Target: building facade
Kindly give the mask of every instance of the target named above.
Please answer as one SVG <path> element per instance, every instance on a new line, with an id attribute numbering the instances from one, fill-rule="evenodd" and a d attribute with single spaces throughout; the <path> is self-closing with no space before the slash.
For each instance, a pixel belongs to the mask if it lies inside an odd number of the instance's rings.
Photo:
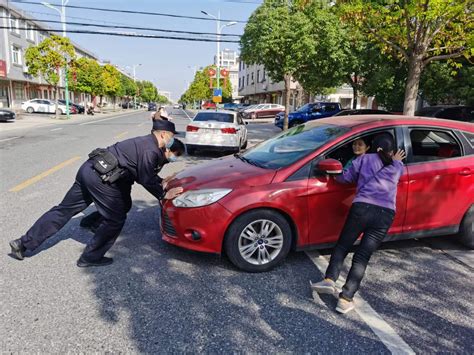
<path id="1" fill-rule="evenodd" d="M 275 82 L 269 77 L 263 65 L 247 65 L 241 60 L 239 67 L 239 77 L 238 81 L 239 93 L 241 97 L 241 102 L 249 104 L 268 103 L 285 104 L 285 86 L 283 81 Z M 353 100 L 353 92 L 350 86 L 344 85 L 337 89 L 333 94 L 321 96 L 312 96 L 306 93 L 297 81 L 292 80 L 290 87 L 290 111 L 294 110 L 308 102 L 316 101 L 339 102 L 344 109 L 352 108 Z M 357 102 L 357 108 L 377 108 L 374 98 L 370 98 L 363 96 L 359 96 Z"/>
<path id="2" fill-rule="evenodd" d="M 31 16 L 4 0 L 0 0 L 0 21 L 2 29 L 0 29 L 0 107 L 8 107 L 19 110 L 23 101 L 36 98 L 49 99 L 55 99 L 55 89 L 40 77 L 34 77 L 28 73 L 28 69 L 25 63 L 25 53 L 28 47 L 37 45 L 52 34 L 58 34 L 52 31 L 46 26 L 38 21 L 32 20 Z M 74 102 L 81 103 L 90 102 L 91 98 L 89 94 L 69 92 L 69 99 Z M 99 60 L 95 55 L 74 43 L 76 58 L 87 57 L 95 60 Z M 58 97 L 65 100 L 65 71 L 61 67 Z"/>
<path id="3" fill-rule="evenodd" d="M 225 49 L 220 52 L 220 67 L 229 70 L 229 78 L 232 88 L 232 100 L 237 103 L 241 98 L 239 94 L 239 88 L 238 84 L 239 78 L 239 57 L 237 52 L 233 50 L 229 49 Z M 214 64 L 217 65 L 217 56 L 214 56 Z"/>

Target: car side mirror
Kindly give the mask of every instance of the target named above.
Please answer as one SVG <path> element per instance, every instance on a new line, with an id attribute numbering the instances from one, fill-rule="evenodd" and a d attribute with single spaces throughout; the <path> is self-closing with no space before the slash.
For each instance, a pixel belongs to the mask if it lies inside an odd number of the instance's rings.
<path id="1" fill-rule="evenodd" d="M 337 175 L 342 174 L 343 171 L 343 167 L 340 161 L 333 159 L 325 159 L 317 163 L 316 168 L 317 171 L 329 175 Z"/>
<path id="2" fill-rule="evenodd" d="M 248 121 L 244 121 L 245 125 L 248 125 L 250 123 Z"/>

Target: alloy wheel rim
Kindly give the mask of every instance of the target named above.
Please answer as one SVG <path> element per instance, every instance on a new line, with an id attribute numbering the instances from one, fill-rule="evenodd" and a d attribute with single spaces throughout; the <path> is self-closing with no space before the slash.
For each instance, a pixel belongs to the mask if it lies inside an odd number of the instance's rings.
<path id="1" fill-rule="evenodd" d="M 238 242 L 238 247 L 241 257 L 247 262 L 254 265 L 264 265 L 269 263 L 277 257 L 281 251 L 283 246 L 283 234 L 281 229 L 275 222 L 264 219 L 260 219 L 252 222 L 245 227 L 239 237 Z"/>

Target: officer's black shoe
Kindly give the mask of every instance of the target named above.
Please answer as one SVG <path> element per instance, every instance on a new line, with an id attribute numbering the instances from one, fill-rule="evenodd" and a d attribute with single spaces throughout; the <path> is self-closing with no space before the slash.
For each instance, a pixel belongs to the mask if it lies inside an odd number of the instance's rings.
<path id="1" fill-rule="evenodd" d="M 80 267 L 93 267 L 104 266 L 109 265 L 113 263 L 113 258 L 103 257 L 101 259 L 94 261 L 88 261 L 86 260 L 82 257 L 80 257 L 77 262 L 77 266 Z"/>
<path id="2" fill-rule="evenodd" d="M 21 241 L 21 239 L 16 239 L 11 241 L 10 240 L 9 244 L 11 248 L 11 253 L 13 257 L 19 260 L 23 260 L 24 258 L 24 253 L 25 253 L 27 249 L 26 248 Z"/>

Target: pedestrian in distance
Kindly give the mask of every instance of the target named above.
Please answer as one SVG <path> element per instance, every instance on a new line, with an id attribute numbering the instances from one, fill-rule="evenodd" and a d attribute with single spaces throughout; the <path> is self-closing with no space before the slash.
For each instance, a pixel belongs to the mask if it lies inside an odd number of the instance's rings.
<path id="1" fill-rule="evenodd" d="M 372 143 L 375 153 L 362 155 L 353 161 L 352 165 L 336 178 L 339 183 L 357 183 L 356 194 L 338 241 L 332 253 L 324 280 L 312 285 L 312 289 L 317 292 L 334 294 L 337 292 L 335 283 L 338 279 L 344 260 L 356 240 L 363 234 L 360 244 L 354 254 L 351 267 L 345 283 L 339 296 L 336 311 L 344 314 L 354 309 L 353 297 L 359 288 L 372 253 L 377 250 L 385 237 L 393 222 L 395 216 L 397 185 L 403 170 L 403 165 L 402 161 L 405 157 L 405 153 L 402 149 L 394 153 L 395 145 L 393 136 L 387 132 L 376 136 Z"/>
<path id="2" fill-rule="evenodd" d="M 178 161 L 181 156 L 185 154 L 185 146 L 183 142 L 178 139 L 174 139 L 174 141 L 170 148 L 165 148 L 164 152 L 166 160 L 164 160 L 163 165 L 158 165 L 155 169 L 156 174 L 158 175 L 162 169 L 164 165 L 174 162 Z M 102 217 L 98 211 L 94 211 L 81 219 L 80 226 L 89 230 L 94 233 L 98 228 L 102 221 Z M 162 188 L 166 191 L 167 184 L 175 177 L 176 173 L 163 179 L 158 176 L 159 180 L 161 178 Z"/>
<path id="3" fill-rule="evenodd" d="M 52 208 L 37 220 L 33 226 L 20 238 L 10 241 L 12 256 L 19 260 L 23 260 L 26 252 L 35 250 L 45 241 L 61 229 L 72 217 L 85 209 L 93 202 L 102 217 L 101 222 L 93 237 L 87 244 L 77 263 L 78 267 L 101 266 L 112 264 L 113 260 L 104 256 L 112 246 L 122 230 L 128 213 L 132 206 L 131 195 L 131 187 L 136 182 L 143 186 L 158 199 L 172 199 L 177 196 L 184 190 L 179 186 L 164 192 L 162 182 L 156 172 L 156 168 L 163 165 L 166 158 L 162 149 L 171 147 L 176 133 L 175 125 L 168 121 L 161 120 L 153 122 L 151 134 L 122 141 L 104 149 L 96 149 L 89 154 L 89 159 L 81 165 L 76 176 L 75 182 L 59 205 Z"/>

